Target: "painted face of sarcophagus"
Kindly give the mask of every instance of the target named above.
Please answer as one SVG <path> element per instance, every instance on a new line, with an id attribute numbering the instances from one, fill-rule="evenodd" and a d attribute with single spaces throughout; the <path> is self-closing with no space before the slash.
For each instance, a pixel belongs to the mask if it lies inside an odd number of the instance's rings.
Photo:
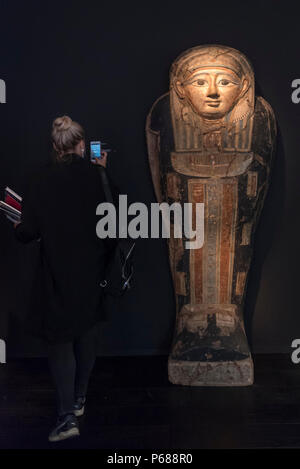
<path id="1" fill-rule="evenodd" d="M 169 380 L 175 384 L 194 385 L 248 385 L 253 383 L 253 365 L 244 329 L 243 310 L 246 283 L 252 255 L 253 235 L 264 200 L 269 180 L 269 176 L 276 135 L 276 125 L 272 109 L 262 97 L 255 97 L 253 69 L 243 54 L 232 48 L 216 45 L 194 47 L 183 53 L 172 65 L 170 75 L 170 91 L 155 102 L 148 116 L 146 130 L 150 165 L 154 187 L 158 201 L 172 203 L 192 203 L 194 221 L 197 204 L 204 204 L 204 242 L 202 248 L 186 249 L 184 238 L 171 237 L 169 241 L 170 264 L 173 277 L 177 308 L 177 318 L 173 344 L 169 360 Z"/>

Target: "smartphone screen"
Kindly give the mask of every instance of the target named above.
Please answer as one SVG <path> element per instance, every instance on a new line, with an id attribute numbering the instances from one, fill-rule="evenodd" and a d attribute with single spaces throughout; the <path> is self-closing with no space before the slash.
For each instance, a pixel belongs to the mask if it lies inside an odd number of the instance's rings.
<path id="1" fill-rule="evenodd" d="M 100 159 L 102 158 L 101 151 L 101 142 L 99 141 L 91 141 L 90 144 L 90 155 L 91 159 Z"/>

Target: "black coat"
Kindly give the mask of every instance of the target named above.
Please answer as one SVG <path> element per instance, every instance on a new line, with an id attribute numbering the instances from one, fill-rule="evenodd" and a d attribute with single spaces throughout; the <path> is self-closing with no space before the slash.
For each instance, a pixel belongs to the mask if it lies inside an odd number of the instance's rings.
<path id="1" fill-rule="evenodd" d="M 75 339 L 103 318 L 101 288 L 98 283 L 103 279 L 109 251 L 114 243 L 97 238 L 96 224 L 99 219 L 96 215 L 97 204 L 106 201 L 97 167 L 84 159 L 74 154 L 69 162 L 52 163 L 33 178 L 23 198 L 22 209 L 22 222 L 15 230 L 17 239 L 23 242 L 39 239 L 40 250 L 39 265 L 37 271 L 25 324 L 26 330 L 32 334 L 44 338 L 50 343 L 67 342 Z"/>

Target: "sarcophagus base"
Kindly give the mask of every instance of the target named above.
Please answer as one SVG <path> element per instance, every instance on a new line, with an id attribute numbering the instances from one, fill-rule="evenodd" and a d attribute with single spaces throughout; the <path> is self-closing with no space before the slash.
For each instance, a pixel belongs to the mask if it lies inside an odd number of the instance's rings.
<path id="1" fill-rule="evenodd" d="M 174 384 L 194 386 L 245 386 L 253 384 L 253 364 L 244 328 L 241 312 L 236 305 L 228 304 L 200 304 L 196 305 L 186 304 L 181 310 L 178 317 L 177 328 L 178 333 L 175 338 L 168 364 L 169 374 L 169 380 Z"/>
<path id="2" fill-rule="evenodd" d="M 169 359 L 168 366 L 168 371 L 169 381 L 174 384 L 190 386 L 247 386 L 252 385 L 254 380 L 253 371 L 253 362 L 251 356 L 246 359 L 238 361 L 206 362 L 200 362 L 180 361 Z"/>

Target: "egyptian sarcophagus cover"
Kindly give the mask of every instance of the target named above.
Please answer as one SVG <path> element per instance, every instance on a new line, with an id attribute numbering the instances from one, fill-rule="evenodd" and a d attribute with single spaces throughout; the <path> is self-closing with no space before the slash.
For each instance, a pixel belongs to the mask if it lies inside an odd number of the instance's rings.
<path id="1" fill-rule="evenodd" d="M 253 384 L 253 364 L 244 328 L 243 309 L 247 280 L 253 249 L 253 236 L 267 191 L 276 137 L 276 126 L 273 112 L 269 104 L 261 97 L 255 96 L 253 68 L 244 55 L 235 49 L 218 45 L 205 45 L 192 48 L 180 55 L 172 65 L 170 73 L 170 91 L 155 102 L 147 118 L 146 130 L 150 167 L 155 191 L 158 202 L 177 203 L 204 203 L 204 245 L 197 249 L 185 249 L 185 239 L 171 236 L 168 242 L 170 262 L 176 297 L 177 312 L 175 333 L 168 364 L 169 378 L 174 384 L 220 386 Z"/>

